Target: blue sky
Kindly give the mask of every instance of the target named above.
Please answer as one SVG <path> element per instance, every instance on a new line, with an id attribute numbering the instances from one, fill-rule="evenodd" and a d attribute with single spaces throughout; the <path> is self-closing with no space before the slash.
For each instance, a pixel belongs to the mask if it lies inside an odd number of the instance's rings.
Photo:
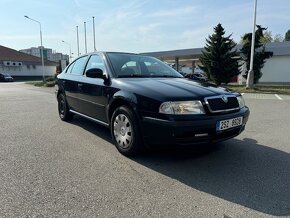
<path id="1" fill-rule="evenodd" d="M 43 34 L 43 43 L 45 47 L 49 47 L 58 52 L 69 53 L 69 46 L 61 42 L 63 40 L 71 44 L 73 53 L 77 54 L 76 31 L 76 26 L 79 25 L 80 52 L 84 54 L 84 21 L 87 22 L 87 42 L 89 52 L 93 50 L 92 16 L 95 16 L 96 36 L 96 46 L 98 50 L 113 51 L 138 52 L 167 50 L 199 47 L 203 47 L 207 36 L 213 32 L 213 27 L 220 22 L 224 27 L 227 34 L 231 34 L 237 42 L 245 32 L 250 32 L 253 15 L 253 0 L 170 0 L 53 0 L 0 0 L 1 5 L 0 20 L 1 29 L 0 34 L 0 44 L 17 50 L 40 45 L 38 24 L 23 17 L 26 15 L 42 22 Z M 290 27 L 290 0 L 258 0 L 258 6 L 257 23 L 267 27 L 274 34 L 284 34 Z"/>

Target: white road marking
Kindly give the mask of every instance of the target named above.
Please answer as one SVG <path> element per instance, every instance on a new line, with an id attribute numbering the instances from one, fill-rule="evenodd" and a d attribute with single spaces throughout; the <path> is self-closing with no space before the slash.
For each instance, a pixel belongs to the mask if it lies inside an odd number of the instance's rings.
<path id="1" fill-rule="evenodd" d="M 280 100 L 284 100 L 277 94 L 275 94 L 275 97 Z"/>
<path id="2" fill-rule="evenodd" d="M 274 94 L 270 94 L 256 93 L 245 93 L 243 97 L 246 99 L 261 99 L 265 100 L 263 99 L 272 100 L 277 100 L 277 98 Z"/>

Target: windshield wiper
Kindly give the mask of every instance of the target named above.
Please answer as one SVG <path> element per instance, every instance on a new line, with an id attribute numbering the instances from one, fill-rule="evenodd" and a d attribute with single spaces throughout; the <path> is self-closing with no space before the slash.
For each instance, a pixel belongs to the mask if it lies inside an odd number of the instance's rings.
<path id="1" fill-rule="evenodd" d="M 160 77 L 169 78 L 183 78 L 181 77 L 170 75 L 144 75 L 136 74 L 132 74 L 130 75 L 118 75 L 118 78 L 128 78 L 132 77 L 137 78 L 156 78 Z"/>
<path id="2" fill-rule="evenodd" d="M 155 75 L 150 77 L 159 77 L 172 78 L 183 78 L 181 77 L 170 75 Z"/>
<path id="3" fill-rule="evenodd" d="M 118 78 L 130 78 L 131 77 L 140 78 L 149 77 L 147 76 L 146 76 L 138 74 L 133 74 L 129 75 L 118 75 Z"/>

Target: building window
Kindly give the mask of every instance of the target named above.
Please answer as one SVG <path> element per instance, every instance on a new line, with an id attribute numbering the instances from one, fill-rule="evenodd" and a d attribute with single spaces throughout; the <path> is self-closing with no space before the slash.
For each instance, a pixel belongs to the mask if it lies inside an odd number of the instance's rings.
<path id="1" fill-rule="evenodd" d="M 27 69 L 30 69 L 30 65 L 27 65 Z"/>
<path id="2" fill-rule="evenodd" d="M 36 69 L 36 67 L 37 66 L 33 65 L 33 69 Z"/>

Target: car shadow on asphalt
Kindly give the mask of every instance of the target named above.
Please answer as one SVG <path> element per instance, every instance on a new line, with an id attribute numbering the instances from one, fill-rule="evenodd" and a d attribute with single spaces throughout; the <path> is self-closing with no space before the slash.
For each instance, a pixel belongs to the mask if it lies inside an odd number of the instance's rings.
<path id="1" fill-rule="evenodd" d="M 223 199 L 266 214 L 278 216 L 290 216 L 290 154 L 282 151 L 259 144 L 253 139 L 244 138 L 243 140 L 236 139 L 232 139 L 216 145 L 211 148 L 202 149 L 198 148 L 192 149 L 183 149 L 157 150 L 143 156 L 131 159 L 142 165 L 162 174 L 177 180 L 195 189 L 215 196 Z"/>
<path id="2" fill-rule="evenodd" d="M 144 154 L 130 159 L 131 160 L 178 181 L 197 190 L 204 192 L 245 207 L 267 214 L 277 216 L 290 216 L 290 154 L 258 143 L 255 139 L 244 138 L 243 140 L 237 139 L 233 139 L 211 146 L 195 146 L 191 148 L 178 148 L 176 147 L 152 149 Z M 81 127 L 112 144 L 110 132 L 107 128 L 77 116 L 71 123 Z"/>
<path id="3" fill-rule="evenodd" d="M 72 124 L 80 127 L 92 133 L 98 137 L 102 138 L 104 140 L 108 141 L 109 143 L 113 143 L 110 133 L 109 129 L 106 127 L 89 120 L 77 115 L 75 115 L 73 120 L 69 122 Z M 112 145 L 113 147 L 113 144 Z"/>

